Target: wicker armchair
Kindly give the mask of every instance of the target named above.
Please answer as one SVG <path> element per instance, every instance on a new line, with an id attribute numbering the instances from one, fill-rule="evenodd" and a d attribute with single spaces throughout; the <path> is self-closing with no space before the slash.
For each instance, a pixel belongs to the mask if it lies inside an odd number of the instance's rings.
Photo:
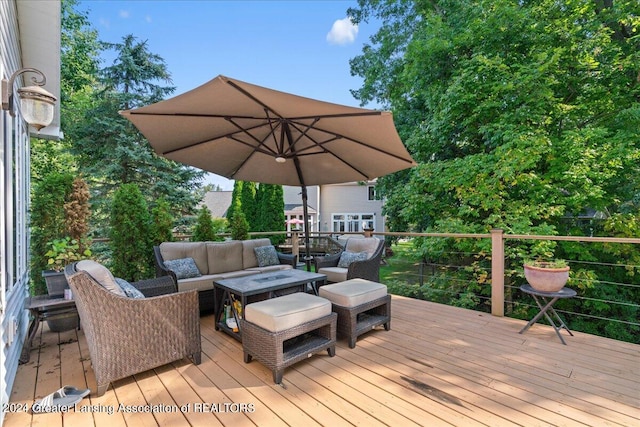
<path id="1" fill-rule="evenodd" d="M 103 395 L 111 382 L 123 378 L 187 357 L 197 365 L 201 363 L 201 341 L 197 291 L 173 293 L 141 299 L 122 297 L 106 289 L 85 271 L 76 271 L 75 263 L 66 267 L 65 272 L 75 300 L 86 339 L 97 384 L 97 396 Z M 134 283 L 143 293 L 154 294 L 171 288 L 160 283 L 158 279 Z M 168 277 L 162 281 L 172 280 Z"/>
<path id="2" fill-rule="evenodd" d="M 339 282 L 356 278 L 360 278 L 370 280 L 375 282 L 379 282 L 379 272 L 380 264 L 384 248 L 384 241 L 373 237 L 367 238 L 352 238 L 347 241 L 344 251 L 334 255 L 314 258 L 315 270 L 319 273 L 326 274 L 328 282 Z M 347 268 L 342 268 L 338 266 L 342 253 L 347 251 L 352 252 L 359 252 L 364 250 L 370 253 L 369 257 L 367 260 L 351 262 Z M 365 250 L 368 248 L 374 248 L 371 250 Z"/>

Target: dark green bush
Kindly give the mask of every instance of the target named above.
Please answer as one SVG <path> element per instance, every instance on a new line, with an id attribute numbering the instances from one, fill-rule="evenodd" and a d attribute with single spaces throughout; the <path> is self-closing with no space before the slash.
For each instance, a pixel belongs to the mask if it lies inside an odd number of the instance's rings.
<path id="1" fill-rule="evenodd" d="M 153 268 L 151 230 L 151 220 L 146 202 L 137 184 L 123 184 L 115 193 L 112 206 L 110 222 L 110 235 L 112 251 L 112 261 L 111 270 L 114 275 L 130 281 L 135 281 L 150 277 Z"/>

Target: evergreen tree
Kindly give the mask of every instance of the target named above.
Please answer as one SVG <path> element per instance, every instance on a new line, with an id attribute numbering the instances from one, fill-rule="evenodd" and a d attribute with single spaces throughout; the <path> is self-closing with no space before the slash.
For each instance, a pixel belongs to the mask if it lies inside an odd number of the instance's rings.
<path id="1" fill-rule="evenodd" d="M 151 243 L 154 245 L 158 245 L 163 242 L 174 241 L 173 232 L 174 222 L 170 212 L 169 204 L 164 198 L 160 198 L 151 212 Z"/>
<path id="2" fill-rule="evenodd" d="M 249 225 L 249 231 L 257 231 L 255 224 L 257 216 L 256 201 L 256 184 L 253 182 L 243 182 L 242 186 L 241 195 L 241 208 Z"/>
<path id="3" fill-rule="evenodd" d="M 284 194 L 282 186 L 273 184 L 259 184 L 259 191 L 260 195 L 259 200 L 260 204 L 257 208 L 260 220 L 260 231 L 285 231 L 286 229 L 284 210 Z M 270 236 L 271 241 L 275 245 L 282 243 L 286 237 L 284 233 Z"/>
<path id="4" fill-rule="evenodd" d="M 200 242 L 205 241 L 213 241 L 220 240 L 220 236 L 217 236 L 218 230 L 215 228 L 211 214 L 211 211 L 204 204 L 199 211 L 197 220 L 192 236 L 191 240 Z"/>
<path id="5" fill-rule="evenodd" d="M 249 238 L 249 225 L 247 221 L 243 212 L 239 209 L 234 215 L 232 220 L 230 224 L 231 230 L 231 235 L 232 239 L 237 240 L 245 240 Z"/>
<path id="6" fill-rule="evenodd" d="M 115 193 L 110 218 L 111 228 L 109 237 L 112 250 L 112 263 L 111 268 L 113 275 L 131 281 L 137 281 L 148 277 L 152 269 L 153 264 L 152 257 L 153 250 L 150 238 L 151 234 L 150 217 L 146 202 L 139 187 L 135 184 L 123 184 Z"/>
<path id="7" fill-rule="evenodd" d="M 73 174 L 53 172 L 45 176 L 34 188 L 31 210 L 31 243 L 30 247 L 31 253 L 31 264 L 30 268 L 31 276 L 31 293 L 37 295 L 46 293 L 46 285 L 40 273 L 48 268 L 48 244 L 54 240 L 64 238 L 66 234 L 65 225 L 65 211 L 64 206 L 68 196 L 72 191 L 74 179 Z"/>
<path id="8" fill-rule="evenodd" d="M 242 209 L 242 195 L 243 181 L 234 181 L 234 185 L 232 193 L 232 198 L 230 206 L 227 211 L 226 215 L 227 221 L 232 225 L 234 213 Z"/>
<path id="9" fill-rule="evenodd" d="M 175 87 L 162 85 L 172 82 L 164 60 L 148 50 L 147 43 L 138 41 L 133 35 L 124 36 L 122 43 L 106 44 L 107 47 L 115 51 L 116 57 L 112 64 L 100 71 L 100 90 L 95 94 L 93 103 L 85 112 L 83 119 L 73 130 L 73 147 L 78 159 L 81 171 L 95 180 L 96 199 L 101 202 L 95 206 L 101 214 L 97 219 L 98 224 L 104 224 L 111 193 L 121 184 L 134 183 L 139 186 L 149 203 L 163 196 L 167 199 L 172 211 L 182 215 L 192 212 L 197 202 L 195 192 L 204 173 L 156 155 L 148 142 L 129 121 L 119 115 L 118 111 L 147 105 L 161 100 L 173 92 Z"/>

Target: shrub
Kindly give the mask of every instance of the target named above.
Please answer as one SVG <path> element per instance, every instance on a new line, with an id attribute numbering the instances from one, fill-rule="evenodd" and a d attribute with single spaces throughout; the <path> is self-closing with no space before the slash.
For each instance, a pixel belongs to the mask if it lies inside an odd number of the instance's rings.
<path id="1" fill-rule="evenodd" d="M 173 241 L 173 219 L 170 213 L 169 203 L 163 198 L 159 198 L 156 205 L 151 212 L 151 245 L 158 245 L 163 242 L 168 241 Z"/>
<path id="2" fill-rule="evenodd" d="M 232 239 L 237 240 L 245 240 L 249 238 L 249 225 L 243 212 L 238 211 L 234 213 L 233 218 L 230 225 L 231 229 L 231 235 Z"/>
<path id="3" fill-rule="evenodd" d="M 210 241 L 223 240 L 216 234 L 220 231 L 215 227 L 210 211 L 207 207 L 203 205 L 199 211 L 197 219 L 192 236 L 192 241 Z"/>
<path id="4" fill-rule="evenodd" d="M 112 250 L 112 263 L 111 268 L 114 275 L 130 281 L 137 281 L 147 277 L 152 270 L 153 263 L 152 254 L 152 247 L 150 231 L 150 215 L 144 198 L 138 186 L 130 183 L 121 186 L 115 193 L 111 212 L 110 225 L 110 235 Z"/>
<path id="5" fill-rule="evenodd" d="M 48 260 L 49 242 L 64 238 L 66 234 L 65 227 L 65 212 L 64 208 L 67 197 L 72 191 L 74 178 L 73 174 L 53 172 L 47 175 L 34 187 L 31 209 L 31 293 L 35 295 L 46 294 L 46 285 L 41 275 L 42 271 L 48 269 Z"/>

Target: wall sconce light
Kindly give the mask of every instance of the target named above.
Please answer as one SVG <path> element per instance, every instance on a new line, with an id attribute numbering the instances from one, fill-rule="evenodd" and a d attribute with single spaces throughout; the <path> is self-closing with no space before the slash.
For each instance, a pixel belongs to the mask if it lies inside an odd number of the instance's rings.
<path id="1" fill-rule="evenodd" d="M 2 79 L 2 110 L 8 110 L 12 117 L 15 117 L 13 88 L 15 79 L 21 74 L 28 72 L 34 73 L 42 76 L 41 80 L 34 76 L 31 79 L 34 85 L 20 88 L 17 90 L 20 101 L 20 110 L 25 121 L 39 131 L 44 127 L 48 126 L 53 120 L 54 112 L 54 106 L 57 98 L 42 87 L 46 82 L 46 77 L 42 72 L 34 68 L 23 68 L 13 73 L 9 80 Z"/>

